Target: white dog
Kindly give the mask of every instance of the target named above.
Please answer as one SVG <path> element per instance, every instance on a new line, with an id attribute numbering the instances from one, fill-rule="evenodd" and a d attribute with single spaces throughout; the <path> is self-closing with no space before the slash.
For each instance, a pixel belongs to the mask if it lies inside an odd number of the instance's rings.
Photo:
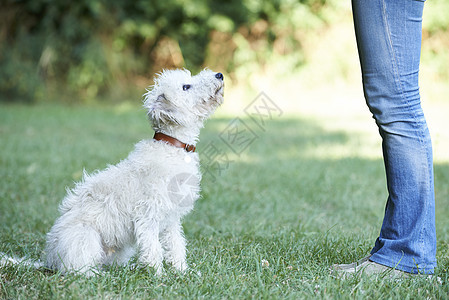
<path id="1" fill-rule="evenodd" d="M 63 273 L 72 272 L 81 272 L 91 276 L 101 266 L 115 263 L 126 264 L 136 249 L 138 253 L 138 262 L 143 265 L 154 267 L 159 274 L 162 270 L 163 259 L 180 271 L 186 270 L 186 245 L 181 224 L 181 218 L 192 210 L 194 202 L 198 199 L 200 190 L 199 183 L 201 178 L 198 154 L 194 152 L 203 123 L 223 101 L 223 74 L 205 70 L 193 77 L 188 70 L 170 70 L 162 72 L 155 80 L 155 84 L 144 96 L 144 106 L 147 110 L 155 132 L 154 138 L 137 143 L 134 150 L 126 159 L 115 165 L 91 175 L 85 174 L 83 180 L 67 193 L 59 209 L 61 214 L 48 234 L 45 253 L 46 257 L 45 266 Z"/>

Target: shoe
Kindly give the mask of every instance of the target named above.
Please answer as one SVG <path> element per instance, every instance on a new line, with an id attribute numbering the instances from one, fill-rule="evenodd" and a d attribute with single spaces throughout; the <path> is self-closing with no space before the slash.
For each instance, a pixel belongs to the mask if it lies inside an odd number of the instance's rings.
<path id="1" fill-rule="evenodd" d="M 350 276 L 355 276 L 361 274 L 365 274 L 369 276 L 378 275 L 384 276 L 388 276 L 391 278 L 399 279 L 410 278 L 416 276 L 426 276 L 426 280 L 436 280 L 437 284 L 441 285 L 444 283 L 440 277 L 430 274 L 414 274 L 402 271 L 376 263 L 370 260 L 371 255 L 369 255 L 356 262 L 348 264 L 334 264 L 331 268 L 331 273 L 336 277 L 342 279 L 346 279 Z"/>
<path id="2" fill-rule="evenodd" d="M 369 255 L 365 257 L 356 262 L 355 262 L 348 264 L 334 264 L 331 269 L 334 271 L 351 271 L 352 269 L 353 273 L 359 266 L 367 261 L 368 261 L 371 256 L 372 255 Z"/>
<path id="3" fill-rule="evenodd" d="M 370 255 L 356 262 L 349 264 L 336 264 L 332 266 L 331 270 L 337 277 L 342 278 L 346 278 L 347 276 L 352 274 L 379 275 L 394 277 L 408 277 L 414 275 L 414 274 L 409 273 L 379 264 L 370 260 L 371 255 Z"/>

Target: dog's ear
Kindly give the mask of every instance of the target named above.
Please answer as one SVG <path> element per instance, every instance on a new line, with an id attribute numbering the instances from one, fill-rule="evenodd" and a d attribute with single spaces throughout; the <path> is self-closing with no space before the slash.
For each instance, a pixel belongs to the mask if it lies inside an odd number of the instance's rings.
<path id="1" fill-rule="evenodd" d="M 160 94 L 156 92 L 158 91 L 154 90 L 148 90 L 148 92 L 143 95 L 144 97 L 144 102 L 143 106 L 147 109 L 147 114 L 149 115 L 155 110 L 159 110 L 161 107 L 163 102 L 167 100 L 164 94 Z"/>
<path id="2" fill-rule="evenodd" d="M 147 113 L 149 117 L 153 124 L 158 125 L 170 122 L 176 122 L 173 115 L 174 110 L 167 98 L 165 94 L 160 94 L 156 96 L 154 95 L 148 95 L 144 106 L 148 109 Z"/>
<path id="3" fill-rule="evenodd" d="M 145 107 L 146 107 L 148 111 L 148 115 L 150 116 L 156 111 L 164 110 L 164 103 L 166 103 L 166 98 L 164 94 L 155 95 L 147 94 L 147 97 L 145 103 Z"/>
<path id="4" fill-rule="evenodd" d="M 159 110 L 164 108 L 164 103 L 168 102 L 167 101 L 165 94 L 161 94 L 156 97 L 156 99 L 148 106 L 149 111 L 154 110 Z"/>

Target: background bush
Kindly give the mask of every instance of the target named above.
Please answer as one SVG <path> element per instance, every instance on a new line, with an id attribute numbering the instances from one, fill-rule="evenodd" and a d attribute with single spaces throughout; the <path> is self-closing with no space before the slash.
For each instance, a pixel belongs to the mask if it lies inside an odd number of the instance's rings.
<path id="1" fill-rule="evenodd" d="M 114 95 L 119 99 L 130 83 L 146 86 L 153 73 L 163 68 L 184 67 L 196 71 L 205 66 L 222 70 L 235 80 L 243 80 L 251 73 L 258 72 L 268 62 L 275 62 L 281 65 L 286 74 L 299 68 L 306 63 L 301 44 L 308 36 L 320 34 L 324 28 L 332 27 L 339 20 L 333 17 L 341 10 L 337 0 L 277 0 L 273 1 L 245 0 L 207 0 L 165 1 L 147 0 L 130 1 L 122 0 L 86 0 L 74 1 L 52 0 L 7 0 L 0 3 L 0 99 L 4 101 L 45 101 L 57 96 L 57 100 L 74 101 L 88 101 L 95 98 Z M 433 0 L 429 6 L 433 11 L 431 20 L 426 23 L 425 38 L 435 40 L 429 50 L 430 55 L 442 52 L 447 58 L 447 34 L 449 6 L 444 0 Z M 437 64 L 441 76 L 448 76 L 447 64 Z"/>

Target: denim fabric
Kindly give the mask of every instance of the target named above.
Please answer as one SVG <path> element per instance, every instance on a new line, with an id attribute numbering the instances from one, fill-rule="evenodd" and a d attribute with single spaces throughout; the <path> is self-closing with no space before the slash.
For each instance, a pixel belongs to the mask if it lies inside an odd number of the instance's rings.
<path id="1" fill-rule="evenodd" d="M 362 72 L 363 85 L 366 102 L 375 120 L 382 138 L 382 146 L 387 180 L 388 196 L 383 223 L 379 236 L 372 251 L 371 261 L 411 273 L 433 273 L 436 263 L 435 202 L 434 192 L 432 146 L 430 136 L 421 106 L 418 79 L 421 46 L 423 1 L 411 0 L 352 0 L 352 6 L 356 36 Z"/>

